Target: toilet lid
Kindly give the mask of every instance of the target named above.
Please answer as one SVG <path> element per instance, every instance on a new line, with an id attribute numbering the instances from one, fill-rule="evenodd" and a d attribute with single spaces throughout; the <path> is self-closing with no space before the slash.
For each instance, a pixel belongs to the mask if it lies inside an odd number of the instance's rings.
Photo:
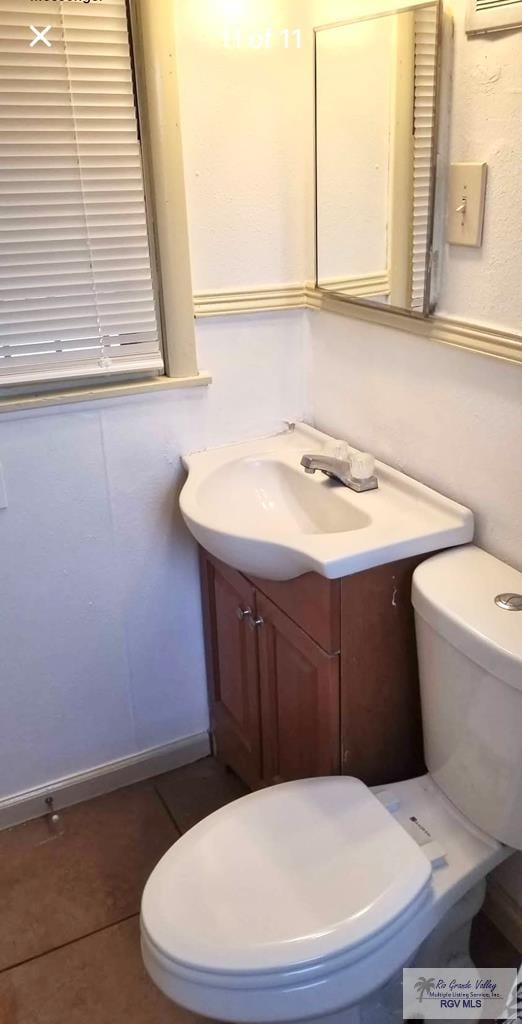
<path id="1" fill-rule="evenodd" d="M 265 971 L 297 966 L 350 950 L 386 928 L 414 902 L 430 880 L 431 864 L 420 848 L 360 780 L 345 777 L 331 777 L 288 783 L 251 794 L 217 811 L 188 832 L 164 856 L 147 882 L 142 903 L 142 926 L 153 944 L 169 959 L 197 969 L 209 971 Z"/>

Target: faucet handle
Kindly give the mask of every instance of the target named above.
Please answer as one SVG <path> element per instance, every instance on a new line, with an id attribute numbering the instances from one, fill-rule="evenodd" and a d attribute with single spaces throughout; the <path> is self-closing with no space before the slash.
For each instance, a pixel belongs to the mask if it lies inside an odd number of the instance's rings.
<path id="1" fill-rule="evenodd" d="M 339 439 L 329 442 L 324 453 L 341 461 L 347 462 L 350 455 L 350 447 L 346 441 Z"/>
<path id="2" fill-rule="evenodd" d="M 369 453 L 362 452 L 360 453 L 352 453 L 350 459 L 351 476 L 356 480 L 368 480 L 375 475 L 375 458 Z"/>

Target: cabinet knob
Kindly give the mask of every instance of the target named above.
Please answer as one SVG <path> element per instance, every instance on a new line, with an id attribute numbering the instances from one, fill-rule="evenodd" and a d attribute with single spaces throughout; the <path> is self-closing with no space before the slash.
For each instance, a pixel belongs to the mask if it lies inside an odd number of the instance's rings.
<path id="1" fill-rule="evenodd" d="M 264 622 L 263 618 L 260 616 L 255 617 L 255 618 L 251 615 L 248 620 L 248 624 L 251 630 L 255 630 L 263 626 Z"/>
<path id="2" fill-rule="evenodd" d="M 246 619 L 251 619 L 252 615 L 252 611 L 249 607 L 245 608 L 238 607 L 236 610 L 236 615 L 239 621 L 243 621 Z"/>

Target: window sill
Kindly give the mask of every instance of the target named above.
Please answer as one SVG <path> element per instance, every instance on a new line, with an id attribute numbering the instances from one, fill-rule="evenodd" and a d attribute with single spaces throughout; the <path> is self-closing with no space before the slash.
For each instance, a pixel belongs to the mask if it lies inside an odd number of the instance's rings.
<path id="1" fill-rule="evenodd" d="M 206 371 L 201 371 L 196 375 L 187 377 L 173 378 L 162 376 L 147 380 L 116 383 L 101 383 L 83 387 L 49 391 L 32 394 L 20 394 L 12 397 L 0 396 L 0 414 L 76 403 L 107 399 L 121 396 L 146 395 L 172 390 L 208 386 L 212 381 L 212 377 Z"/>

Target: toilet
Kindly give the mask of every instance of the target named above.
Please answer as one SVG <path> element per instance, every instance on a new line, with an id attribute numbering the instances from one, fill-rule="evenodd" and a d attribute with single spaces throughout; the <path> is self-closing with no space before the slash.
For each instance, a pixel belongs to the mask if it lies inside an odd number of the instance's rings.
<path id="1" fill-rule="evenodd" d="M 486 875 L 522 844 L 522 614 L 494 603 L 498 594 L 522 593 L 522 574 L 472 545 L 429 558 L 416 569 L 413 584 L 427 775 L 371 790 L 359 780 L 347 777 L 317 778 L 287 783 L 246 795 L 196 825 L 168 851 L 151 875 L 143 895 L 141 920 L 142 952 L 147 971 L 166 996 L 197 1014 L 229 1022 L 369 1022 L 402 1019 L 401 973 L 404 966 L 468 966 L 470 925 L 484 898 Z"/>

